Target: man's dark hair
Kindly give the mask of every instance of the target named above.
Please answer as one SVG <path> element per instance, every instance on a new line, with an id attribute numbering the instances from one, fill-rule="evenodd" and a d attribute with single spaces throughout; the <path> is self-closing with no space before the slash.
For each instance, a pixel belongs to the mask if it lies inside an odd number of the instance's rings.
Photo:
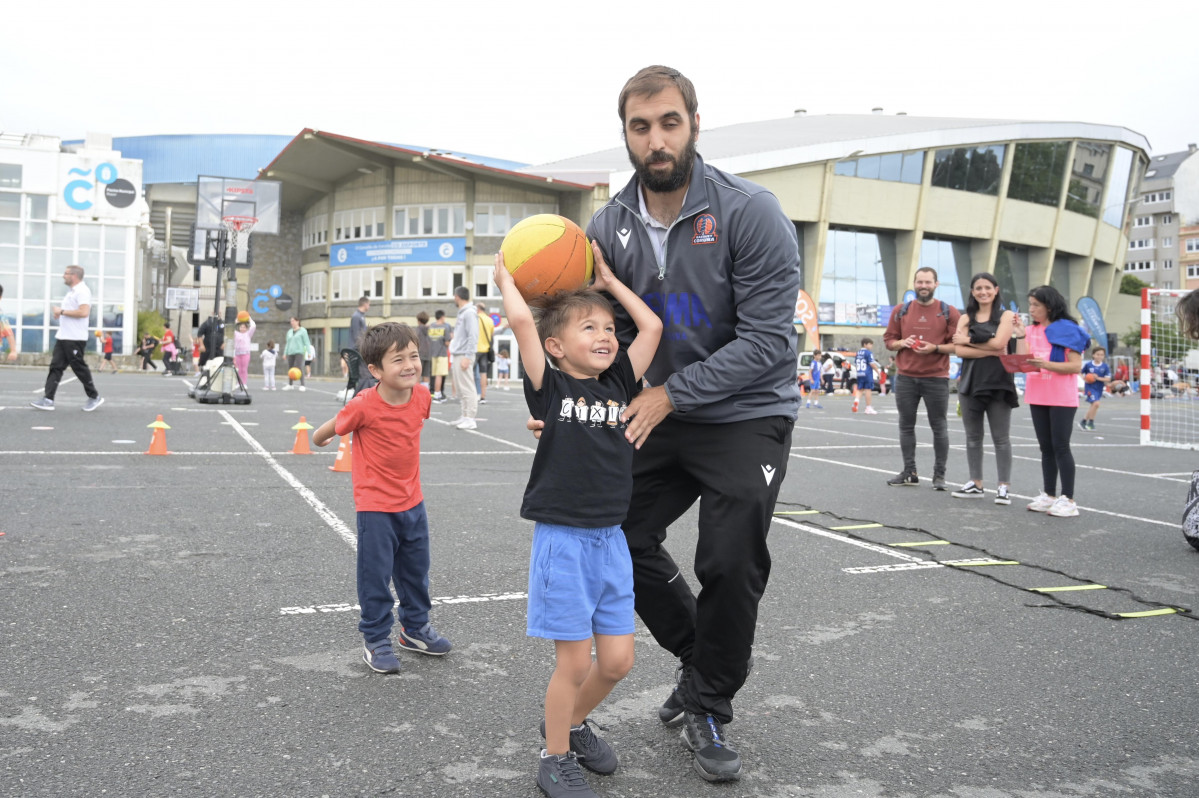
<path id="1" fill-rule="evenodd" d="M 694 126 L 698 103 L 694 86 L 691 81 L 675 69 L 660 65 L 654 65 L 643 68 L 627 81 L 620 93 L 618 103 L 618 112 L 623 128 L 626 123 L 626 107 L 628 98 L 633 95 L 642 95 L 653 97 L 665 89 L 672 86 L 678 89 L 681 93 L 690 124 Z"/>
<path id="2" fill-rule="evenodd" d="M 922 266 L 917 269 L 915 273 L 918 274 L 921 272 L 928 272 L 932 274 L 934 280 L 939 282 L 939 278 L 937 272 L 933 267 L 926 266 Z"/>
<path id="3" fill-rule="evenodd" d="M 381 368 L 384 356 L 394 346 L 400 351 L 404 350 L 409 344 L 418 345 L 416 332 L 408 325 L 396 322 L 385 322 L 369 327 L 363 335 L 359 349 L 359 353 L 366 364 Z"/>
<path id="4" fill-rule="evenodd" d="M 371 300 L 370 295 L 363 295 L 358 301 L 358 308 L 361 309 L 364 304 L 369 304 Z"/>

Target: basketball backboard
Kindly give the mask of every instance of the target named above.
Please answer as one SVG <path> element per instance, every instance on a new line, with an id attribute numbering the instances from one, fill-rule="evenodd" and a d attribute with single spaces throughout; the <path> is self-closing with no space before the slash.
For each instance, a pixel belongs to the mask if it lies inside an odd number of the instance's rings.
<path id="1" fill-rule="evenodd" d="M 280 211 L 280 182 L 267 180 L 252 180 L 207 176 L 197 176 L 197 209 L 196 224 L 197 232 L 223 229 L 222 218 L 229 216 L 245 216 L 258 218 L 252 233 L 278 234 Z"/>
<path id="2" fill-rule="evenodd" d="M 188 261 L 194 265 L 216 266 L 216 262 L 218 239 L 221 229 L 200 229 L 198 224 L 192 227 L 192 243 L 188 253 Z M 238 237 L 236 245 L 227 238 L 227 263 L 235 268 L 251 268 L 253 261 L 253 236 L 243 235 Z"/>

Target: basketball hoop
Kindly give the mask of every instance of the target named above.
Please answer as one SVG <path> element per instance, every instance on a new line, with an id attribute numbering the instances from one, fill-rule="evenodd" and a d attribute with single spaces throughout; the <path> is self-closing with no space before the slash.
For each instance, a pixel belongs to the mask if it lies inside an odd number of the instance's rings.
<path id="1" fill-rule="evenodd" d="M 222 217 L 222 224 L 230 234 L 231 238 L 230 252 L 236 252 L 239 234 L 244 234 L 248 237 L 258 222 L 258 218 L 253 216 L 231 215 Z"/>

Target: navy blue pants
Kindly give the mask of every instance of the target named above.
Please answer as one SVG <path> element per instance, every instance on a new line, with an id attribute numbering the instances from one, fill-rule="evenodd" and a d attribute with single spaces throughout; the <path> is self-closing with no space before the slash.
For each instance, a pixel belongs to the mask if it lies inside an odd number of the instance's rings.
<path id="1" fill-rule="evenodd" d="M 430 558 L 428 523 L 423 501 L 411 509 L 395 513 L 363 511 L 357 513 L 358 540 L 357 553 L 357 591 L 361 613 L 359 629 L 368 645 L 388 640 L 394 623 L 393 610 L 394 601 L 388 585 L 393 582 L 399 602 L 399 615 L 402 627 L 417 630 L 427 624 L 431 605 L 428 589 Z"/>

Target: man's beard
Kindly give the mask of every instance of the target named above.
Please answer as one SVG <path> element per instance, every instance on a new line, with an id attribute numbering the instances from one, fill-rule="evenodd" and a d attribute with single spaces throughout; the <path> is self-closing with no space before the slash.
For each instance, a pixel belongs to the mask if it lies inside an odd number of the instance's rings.
<path id="1" fill-rule="evenodd" d="M 917 299 L 923 303 L 926 303 L 932 299 L 935 295 L 935 289 L 926 288 L 924 289 L 916 289 Z"/>
<path id="2" fill-rule="evenodd" d="M 636 157 L 626 143 L 626 149 L 639 181 L 647 190 L 657 193 L 670 193 L 683 187 L 688 183 L 696 155 L 696 137 L 693 133 L 679 159 L 663 151 L 654 152 L 643 162 Z M 674 163 L 673 169 L 665 173 L 649 169 L 652 163 Z"/>

